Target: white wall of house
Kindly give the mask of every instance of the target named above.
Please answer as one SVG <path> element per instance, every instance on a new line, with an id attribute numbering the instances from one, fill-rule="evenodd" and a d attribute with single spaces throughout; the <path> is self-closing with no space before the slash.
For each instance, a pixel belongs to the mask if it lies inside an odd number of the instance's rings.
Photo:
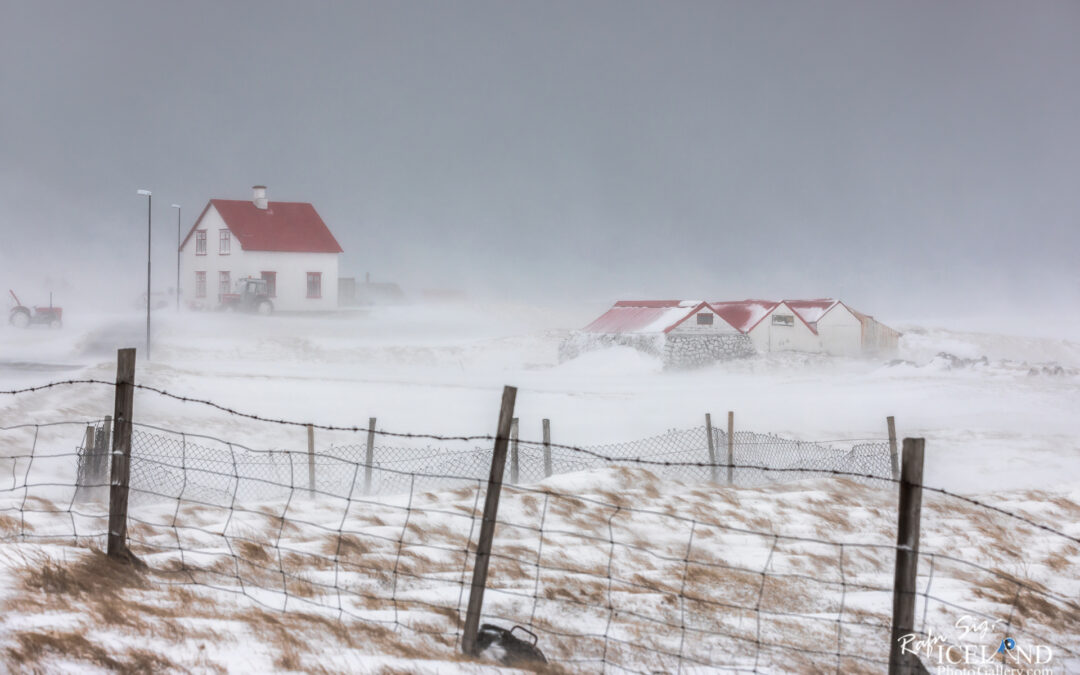
<path id="1" fill-rule="evenodd" d="M 197 234 L 193 233 L 181 250 L 181 279 L 182 297 L 185 305 L 196 308 L 213 309 L 219 305 L 219 272 L 228 271 L 231 285 L 244 276 L 259 277 L 265 272 L 276 272 L 276 296 L 273 300 L 275 311 L 324 311 L 336 309 L 338 304 L 338 253 L 243 251 L 236 236 L 230 236 L 229 254 L 220 253 L 220 232 L 228 229 L 216 208 L 210 205 L 195 230 L 206 230 L 206 255 L 197 255 Z M 308 273 L 321 274 L 321 297 L 308 297 Z M 197 272 L 204 272 L 206 280 L 206 297 L 197 297 Z"/>
<path id="2" fill-rule="evenodd" d="M 862 355 L 863 351 L 862 335 L 863 329 L 862 322 L 846 306 L 838 303 L 822 316 L 817 323 L 817 327 L 823 350 L 830 355 L 854 357 Z"/>
<path id="3" fill-rule="evenodd" d="M 701 308 L 693 315 L 688 318 L 669 332 L 670 335 L 696 335 L 735 334 L 739 332 L 725 320 L 708 308 Z M 712 316 L 711 323 L 699 323 L 698 315 Z"/>
<path id="4" fill-rule="evenodd" d="M 754 327 L 750 330 L 749 335 L 756 349 L 760 352 L 790 351 L 821 352 L 821 341 L 795 313 L 792 309 L 784 303 L 780 303 Z"/>

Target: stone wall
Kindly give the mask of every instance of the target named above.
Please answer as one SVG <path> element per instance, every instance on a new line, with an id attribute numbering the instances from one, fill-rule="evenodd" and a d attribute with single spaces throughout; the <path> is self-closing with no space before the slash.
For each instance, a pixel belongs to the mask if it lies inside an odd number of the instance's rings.
<path id="1" fill-rule="evenodd" d="M 617 346 L 628 346 L 642 352 L 659 358 L 663 356 L 664 335 L 623 334 L 605 334 L 581 332 L 575 332 L 562 341 L 559 347 L 559 363 L 570 360 L 586 352 Z"/>
<path id="2" fill-rule="evenodd" d="M 697 335 L 669 335 L 605 334 L 575 332 L 565 339 L 559 346 L 559 362 L 565 362 L 586 352 L 617 346 L 628 346 L 663 360 L 665 368 L 680 369 L 700 367 L 716 362 L 753 356 L 757 353 L 749 337 L 743 334 Z"/>
<path id="3" fill-rule="evenodd" d="M 705 366 L 718 361 L 725 361 L 753 356 L 757 353 L 749 337 L 744 334 L 724 334 L 722 335 L 668 335 L 665 341 L 662 356 L 666 368 L 693 368 Z"/>

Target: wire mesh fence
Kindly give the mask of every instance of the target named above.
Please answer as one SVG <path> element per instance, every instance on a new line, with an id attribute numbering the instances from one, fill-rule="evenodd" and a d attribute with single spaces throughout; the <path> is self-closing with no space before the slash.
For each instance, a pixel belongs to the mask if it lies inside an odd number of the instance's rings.
<path id="1" fill-rule="evenodd" d="M 313 477 L 318 490 L 344 493 L 353 488 L 351 481 L 362 481 L 356 489 L 363 494 L 397 494 L 415 487 L 424 490 L 452 487 L 466 480 L 487 479 L 491 463 L 491 447 L 470 447 L 465 443 L 438 446 L 372 445 L 370 470 L 365 444 L 341 444 L 315 448 L 311 461 L 299 452 L 283 450 L 254 450 L 237 443 L 137 424 L 132 439 L 132 485 L 150 493 L 176 497 L 183 486 L 225 499 L 237 491 L 241 499 L 260 498 L 282 494 L 281 485 L 308 487 Z M 506 480 L 513 470 L 520 483 L 536 483 L 551 475 L 616 466 L 635 466 L 646 460 L 656 475 L 687 481 L 728 481 L 728 464 L 711 462 L 704 428 L 671 431 L 638 441 L 576 448 L 513 440 Z M 840 471 L 890 479 L 889 445 L 886 441 L 860 443 L 844 448 L 750 432 L 736 432 L 730 483 L 744 487 L 811 478 L 823 471 Z M 714 446 L 727 448 L 727 434 L 714 429 Z M 357 476 L 352 470 L 355 464 L 365 465 Z M 227 482 L 222 476 L 238 476 Z"/>
<path id="2" fill-rule="evenodd" d="M 582 448 L 518 441 L 518 485 L 504 484 L 482 620 L 529 628 L 550 663 L 573 672 L 884 672 L 888 666 L 896 504 L 886 443 L 839 447 L 740 432 L 733 438 L 733 486 L 726 485 L 727 464 L 711 463 L 704 428 L 666 433 L 640 442 Z M 310 612 L 410 635 L 435 650 L 460 646 L 492 453 L 472 439 L 440 440 L 438 446 L 373 445 L 370 464 L 364 444 L 327 446 L 314 452 L 257 449 L 229 440 L 138 423 L 133 425 L 128 543 L 159 584 L 240 595 L 272 610 Z M 929 664 L 972 655 L 1005 665 L 1049 655 L 1050 673 L 1080 670 L 1080 539 L 1030 519 L 937 490 L 926 506 L 918 579 L 918 621 L 910 646 Z M 5 541 L 43 541 L 102 546 L 109 526 L 106 421 L 0 427 L 4 482 L 0 486 L 0 531 Z M 546 451 L 555 474 L 581 472 L 542 484 Z M 993 630 L 958 633 L 960 620 L 989 624 Z M 725 457 L 728 437 L 717 429 L 713 452 Z"/>

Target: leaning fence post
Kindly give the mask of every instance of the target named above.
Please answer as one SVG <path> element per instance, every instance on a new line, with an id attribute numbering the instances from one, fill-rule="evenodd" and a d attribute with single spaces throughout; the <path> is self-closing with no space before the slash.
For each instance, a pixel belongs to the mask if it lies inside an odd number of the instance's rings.
<path id="1" fill-rule="evenodd" d="M 79 466 L 78 484 L 84 486 L 96 482 L 95 468 L 97 448 L 96 445 L 96 428 L 89 424 L 86 428 L 83 444 L 82 461 Z"/>
<path id="2" fill-rule="evenodd" d="M 895 425 L 895 420 L 893 416 L 887 416 L 888 437 L 889 443 L 892 479 L 897 481 L 900 477 L 900 473 L 897 446 L 897 441 Z"/>
<path id="3" fill-rule="evenodd" d="M 92 488 L 97 482 L 94 478 L 96 457 L 95 453 L 96 429 L 91 425 L 87 425 L 77 467 L 76 490 L 76 499 L 81 501 L 91 492 Z"/>
<path id="4" fill-rule="evenodd" d="M 903 443 L 903 458 L 899 492 L 899 505 L 895 573 L 893 595 L 893 611 L 889 666 L 889 675 L 924 672 L 921 663 L 915 654 L 903 652 L 901 641 L 903 637 L 913 632 L 915 608 L 923 471 L 924 448 L 925 440 L 921 438 L 904 438 Z"/>
<path id="5" fill-rule="evenodd" d="M 507 448 L 517 389 L 510 386 L 504 386 L 491 466 L 481 528 L 477 545 L 473 576 L 462 639 L 462 652 L 468 655 L 477 655 L 477 638 L 494 532 L 506 458 Z"/>
<path id="6" fill-rule="evenodd" d="M 106 480 L 109 469 L 109 460 L 111 449 L 112 431 L 113 427 L 111 415 L 105 415 L 104 422 L 95 446 L 96 453 L 95 457 L 94 472 L 95 479 L 100 485 Z"/>
<path id="7" fill-rule="evenodd" d="M 729 410 L 727 422 L 727 481 L 729 485 L 733 483 L 734 447 L 734 412 Z"/>
<path id="8" fill-rule="evenodd" d="M 551 450 L 550 420 L 546 418 L 542 420 L 544 452 L 544 466 L 545 478 L 551 477 L 553 470 Z"/>
<path id="9" fill-rule="evenodd" d="M 511 484 L 519 484 L 519 471 L 520 467 L 519 462 L 519 421 L 516 417 L 512 419 L 510 435 L 511 442 L 510 447 L 511 471 Z"/>
<path id="10" fill-rule="evenodd" d="M 315 462 L 314 439 L 314 427 L 310 423 L 307 427 L 308 472 L 309 494 L 314 496 L 315 488 Z"/>
<path id="11" fill-rule="evenodd" d="M 114 410 L 115 426 L 112 444 L 111 463 L 109 522 L 107 553 L 109 557 L 122 559 L 131 556 L 127 548 L 126 538 L 131 449 L 135 358 L 136 352 L 134 348 L 119 349 L 115 387 Z"/>
<path id="12" fill-rule="evenodd" d="M 718 469 L 713 434 L 713 428 L 711 422 L 711 414 L 705 413 L 705 423 L 708 448 L 708 454 L 712 481 L 717 483 L 718 477 Z"/>
<path id="13" fill-rule="evenodd" d="M 365 495 L 371 495 L 372 469 L 374 458 L 374 442 L 376 421 L 376 417 L 370 417 L 369 421 L 366 450 L 365 463 Z"/>

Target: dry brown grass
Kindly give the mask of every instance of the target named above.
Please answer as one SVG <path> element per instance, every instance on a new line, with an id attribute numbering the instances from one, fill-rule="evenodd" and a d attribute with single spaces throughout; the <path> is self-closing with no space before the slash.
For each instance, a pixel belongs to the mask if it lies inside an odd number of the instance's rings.
<path id="1" fill-rule="evenodd" d="M 114 595 L 126 589 L 145 588 L 147 584 L 144 575 L 135 568 L 117 563 L 109 558 L 100 550 L 92 549 L 73 562 L 61 563 L 43 554 L 28 557 L 19 571 L 22 585 L 25 589 L 80 597 L 87 596 Z"/>
<path id="2" fill-rule="evenodd" d="M 54 665 L 50 665 L 50 658 L 60 658 L 66 660 L 91 664 L 115 673 L 138 675 L 168 672 L 187 672 L 176 664 L 162 656 L 148 650 L 131 648 L 109 651 L 91 641 L 79 631 L 23 631 L 13 635 L 16 645 L 5 649 L 5 657 L 8 665 L 21 672 L 38 673 L 57 672 Z"/>
<path id="3" fill-rule="evenodd" d="M 352 534 L 334 534 L 325 536 L 321 551 L 328 556 L 335 556 L 341 559 L 357 559 L 371 551 L 372 547 L 361 540 L 359 536 Z"/>
<path id="4" fill-rule="evenodd" d="M 148 649 L 107 649 L 93 640 L 94 629 L 110 628 L 136 637 L 134 644 L 147 637 L 178 644 L 193 640 L 220 641 L 223 636 L 209 629 L 193 629 L 190 618 L 206 617 L 243 624 L 276 652 L 273 660 L 275 668 L 319 672 L 336 672 L 319 666 L 318 657 L 328 648 L 348 648 L 409 658 L 459 659 L 451 645 L 429 640 L 418 646 L 382 626 L 341 622 L 336 619 L 297 611 L 279 613 L 251 607 L 235 608 L 184 586 L 156 586 L 144 572 L 113 561 L 95 549 L 65 564 L 43 555 L 26 559 L 16 571 L 24 592 L 8 599 L 3 608 L 6 613 L 38 614 L 44 612 L 60 612 L 81 618 L 86 628 L 57 631 L 21 631 L 12 633 L 13 644 L 2 653 L 8 670 L 24 672 L 56 672 L 50 664 L 55 659 L 88 664 L 118 673 L 186 672 L 185 668 Z M 309 596 L 317 590 L 307 579 L 289 579 L 289 594 Z M 222 672 L 221 668 L 205 660 L 205 653 L 188 664 L 202 672 Z M 432 612 L 451 626 L 459 624 L 456 610 L 449 608 Z M 448 630 L 447 625 L 429 621 L 427 627 Z M 224 558 L 221 566 L 231 571 L 232 561 Z"/>
<path id="5" fill-rule="evenodd" d="M 5 537 L 21 533 L 23 527 L 21 519 L 7 514 L 0 514 L 0 537 Z M 28 522 L 26 525 L 26 531 L 32 532 L 34 530 Z"/>

